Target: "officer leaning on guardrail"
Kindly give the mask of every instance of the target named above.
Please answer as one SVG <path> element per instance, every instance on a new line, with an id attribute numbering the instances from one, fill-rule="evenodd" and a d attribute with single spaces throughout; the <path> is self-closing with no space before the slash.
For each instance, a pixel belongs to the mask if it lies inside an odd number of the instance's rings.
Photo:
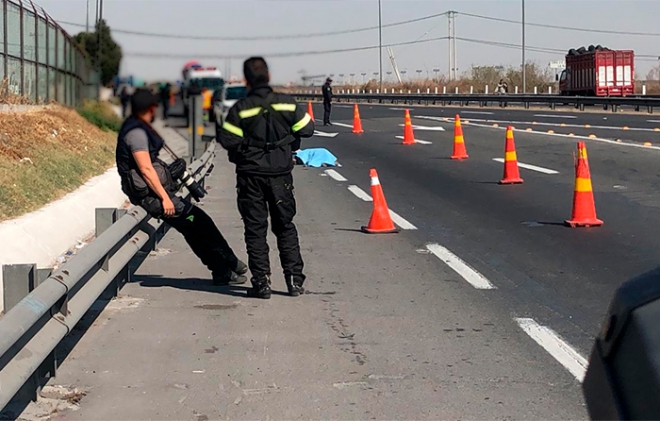
<path id="1" fill-rule="evenodd" d="M 202 210 L 187 200 L 175 196 L 179 186 L 176 180 L 184 180 L 193 197 L 200 199 L 205 193 L 199 185 L 193 182 L 185 171 L 185 161 L 176 158 L 166 145 L 164 140 L 150 125 L 155 119 L 158 108 L 158 96 L 145 89 L 138 89 L 131 98 L 132 114 L 124 122 L 119 132 L 116 154 L 117 167 L 121 178 L 123 192 L 128 196 L 132 204 L 141 206 L 153 217 L 160 218 L 181 233 L 193 251 L 212 272 L 215 285 L 242 284 L 247 282 L 247 266 L 238 259 L 211 218 Z M 158 158 L 159 152 L 164 148 L 174 156 L 175 162 L 168 165 Z"/>
<path id="2" fill-rule="evenodd" d="M 216 124 L 217 138 L 228 153 L 229 160 L 236 164 L 238 199 L 238 207 L 244 222 L 245 236 L 253 287 L 249 292 L 249 296 L 267 299 L 271 297 L 269 250 L 267 242 L 268 216 L 270 211 L 272 230 L 277 238 L 277 243 L 288 291 L 291 296 L 297 296 L 304 292 L 303 285 L 305 278 L 297 231 L 293 221 L 296 210 L 292 173 L 293 167 L 293 151 L 300 148 L 300 137 L 311 137 L 314 132 L 314 124 L 309 114 L 291 96 L 275 93 L 269 85 L 270 75 L 265 60 L 259 56 L 244 61 L 244 74 L 249 91 L 247 97 L 238 101 L 229 111 L 226 119 L 221 127 Z"/>

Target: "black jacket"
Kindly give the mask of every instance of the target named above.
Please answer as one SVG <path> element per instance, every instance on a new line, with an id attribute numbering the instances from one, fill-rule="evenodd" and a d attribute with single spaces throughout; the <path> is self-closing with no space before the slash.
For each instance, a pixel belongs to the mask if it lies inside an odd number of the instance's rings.
<path id="1" fill-rule="evenodd" d="M 274 93 L 268 85 L 250 90 L 247 97 L 237 102 L 230 110 L 222 126 L 216 123 L 216 137 L 220 143 L 228 152 L 229 161 L 236 164 L 236 173 L 263 175 L 281 175 L 290 173 L 293 168 L 293 157 L 292 152 L 300 148 L 300 137 L 312 137 L 314 130 L 314 122 L 303 107 L 288 95 Z M 262 106 L 270 94 L 271 106 L 278 116 L 268 116 Z M 291 142 L 276 147 L 272 145 L 292 136 Z"/>
<path id="2" fill-rule="evenodd" d="M 330 103 L 332 101 L 333 93 L 331 85 L 329 83 L 325 83 L 322 87 L 322 91 L 323 97 L 324 102 Z"/>

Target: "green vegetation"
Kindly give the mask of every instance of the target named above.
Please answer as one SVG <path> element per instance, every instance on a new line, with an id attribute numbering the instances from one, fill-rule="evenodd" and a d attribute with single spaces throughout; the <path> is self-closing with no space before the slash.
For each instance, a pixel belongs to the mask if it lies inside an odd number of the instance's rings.
<path id="1" fill-rule="evenodd" d="M 73 37 L 74 41 L 78 43 L 88 55 L 88 60 L 94 69 L 98 68 L 97 54 L 100 58 L 101 80 L 102 85 L 108 85 L 119 72 L 122 55 L 122 48 L 113 40 L 110 28 L 105 20 L 101 20 L 97 26 L 94 32 L 81 32 Z M 99 47 L 99 34 L 100 36 L 100 50 Z"/>
<path id="2" fill-rule="evenodd" d="M 112 112 L 107 105 L 90 103 L 81 108 L 89 122 L 74 111 L 60 106 L 51 106 L 44 110 L 22 113 L 0 113 L 0 124 L 3 128 L 0 138 L 0 221 L 15 218 L 29 212 L 36 210 L 78 188 L 92 177 L 103 173 L 113 165 L 116 140 L 116 133 L 109 131 L 117 127 L 117 121 L 108 117 L 107 111 Z"/>
<path id="3" fill-rule="evenodd" d="M 84 103 L 77 111 L 84 118 L 88 121 L 101 129 L 101 130 L 119 132 L 123 121 L 116 114 L 109 104 L 88 101 Z"/>

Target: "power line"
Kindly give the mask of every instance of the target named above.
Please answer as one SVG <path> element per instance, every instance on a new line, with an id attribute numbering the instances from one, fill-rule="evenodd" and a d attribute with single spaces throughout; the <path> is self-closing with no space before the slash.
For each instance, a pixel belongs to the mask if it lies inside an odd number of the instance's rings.
<path id="1" fill-rule="evenodd" d="M 496 46 L 499 47 L 512 49 L 521 50 L 522 46 L 519 44 L 515 44 L 492 41 L 475 39 L 458 37 L 455 39 L 462 41 L 484 45 Z M 565 55 L 565 50 L 543 47 L 526 46 L 525 49 L 530 51 L 537 52 L 545 53 L 560 54 Z"/>
<path id="2" fill-rule="evenodd" d="M 138 58 L 161 59 L 186 59 L 192 57 L 199 59 L 213 59 L 217 60 L 226 59 L 241 59 L 253 54 L 233 55 L 212 55 L 204 54 L 182 53 L 171 54 L 165 53 L 139 52 L 126 52 L 123 56 Z M 268 53 L 264 55 L 269 58 L 277 58 L 305 56 L 351 52 L 378 49 L 379 45 L 365 46 L 342 49 L 322 50 L 295 52 Z M 381 47 L 391 47 L 408 45 L 426 43 L 436 41 L 445 40 L 449 37 L 438 37 L 421 40 L 409 41 L 389 44 L 385 44 Z"/>
<path id="3" fill-rule="evenodd" d="M 112 32 L 121 34 L 160 38 L 197 40 L 216 41 L 248 41 L 281 40 L 330 36 L 363 32 L 377 30 L 379 26 L 366 27 L 334 31 L 311 33 L 268 36 L 239 37 L 209 36 L 182 35 L 146 32 L 112 28 Z M 432 19 L 444 16 L 449 12 L 445 12 L 407 20 L 395 22 L 383 25 L 384 28 L 399 26 Z M 84 24 L 62 21 L 58 23 L 79 27 L 85 27 Z"/>
<path id="4" fill-rule="evenodd" d="M 566 30 L 582 32 L 623 35 L 644 36 L 651 36 L 656 37 L 660 36 L 660 33 L 637 32 L 629 31 L 620 31 L 599 29 L 587 28 L 582 28 L 565 26 L 526 22 L 525 25 L 530 26 L 541 27 L 545 28 Z M 516 24 L 522 24 L 521 21 L 474 14 L 461 12 L 456 12 L 459 14 L 470 17 L 487 20 L 501 22 Z"/>

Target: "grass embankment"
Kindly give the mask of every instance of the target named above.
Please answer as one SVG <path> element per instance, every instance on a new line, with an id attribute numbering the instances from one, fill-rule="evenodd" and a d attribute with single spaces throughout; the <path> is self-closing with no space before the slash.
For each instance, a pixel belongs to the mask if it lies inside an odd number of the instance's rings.
<path id="1" fill-rule="evenodd" d="M 37 209 L 59 198 L 81 186 L 91 177 L 101 174 L 114 164 L 114 153 L 116 142 L 116 133 L 122 121 L 116 116 L 108 104 L 87 103 L 76 111 L 56 105 L 51 105 L 44 109 L 21 113 L 0 113 L 0 221 L 13 218 Z"/>

